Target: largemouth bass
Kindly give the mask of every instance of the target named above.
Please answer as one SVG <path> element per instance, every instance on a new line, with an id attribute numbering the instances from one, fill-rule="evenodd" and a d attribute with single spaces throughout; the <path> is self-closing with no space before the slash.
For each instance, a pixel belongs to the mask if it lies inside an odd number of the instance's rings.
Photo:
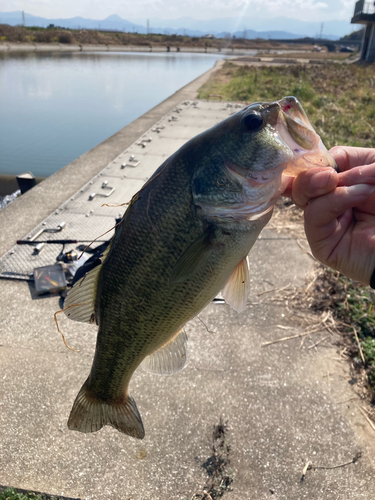
<path id="1" fill-rule="evenodd" d="M 144 438 L 144 428 L 135 402 L 128 390 L 132 374 L 141 364 L 146 370 L 160 374 L 172 374 L 184 368 L 187 360 L 187 340 L 183 326 L 196 315 L 221 291 L 226 301 L 238 312 L 245 310 L 249 288 L 249 275 L 246 258 L 260 232 L 269 220 L 275 203 L 282 192 L 282 175 L 293 175 L 311 166 L 335 166 L 334 162 L 311 125 L 299 102 L 292 96 L 279 101 L 254 103 L 189 141 L 158 168 L 152 177 L 133 198 L 108 248 L 91 270 L 74 285 L 65 302 L 67 316 L 77 321 L 94 322 L 99 326 L 95 356 L 90 374 L 75 400 L 68 422 L 69 429 L 85 432 L 94 432 L 107 425 L 136 438 Z"/>

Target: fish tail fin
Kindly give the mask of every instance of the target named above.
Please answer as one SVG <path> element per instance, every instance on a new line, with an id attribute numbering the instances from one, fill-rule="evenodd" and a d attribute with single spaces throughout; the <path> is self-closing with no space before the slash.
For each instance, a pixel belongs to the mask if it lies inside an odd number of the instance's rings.
<path id="1" fill-rule="evenodd" d="M 143 424 L 134 399 L 129 395 L 127 395 L 125 401 L 119 404 L 110 403 L 102 401 L 92 396 L 89 391 L 86 380 L 76 398 L 68 420 L 68 429 L 86 433 L 95 432 L 101 429 L 105 425 L 109 425 L 123 433 L 142 440 L 145 434 Z"/>

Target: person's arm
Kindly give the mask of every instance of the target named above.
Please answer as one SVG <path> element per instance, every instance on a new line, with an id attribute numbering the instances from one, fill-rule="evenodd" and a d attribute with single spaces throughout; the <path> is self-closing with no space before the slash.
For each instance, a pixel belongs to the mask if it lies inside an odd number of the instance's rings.
<path id="1" fill-rule="evenodd" d="M 304 210 L 305 230 L 312 252 L 317 259 L 353 279 L 375 287 L 375 149 L 344 147 L 335 147 L 330 151 L 337 163 L 339 174 L 332 169 L 315 168 L 299 174 L 288 191 L 296 205 Z"/>

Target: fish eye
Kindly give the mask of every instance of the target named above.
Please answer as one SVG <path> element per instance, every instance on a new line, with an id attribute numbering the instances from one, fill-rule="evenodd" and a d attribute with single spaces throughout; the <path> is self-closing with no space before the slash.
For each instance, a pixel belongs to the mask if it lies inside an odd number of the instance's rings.
<path id="1" fill-rule="evenodd" d="M 252 112 L 245 116 L 243 121 L 247 129 L 251 131 L 256 131 L 260 129 L 263 125 L 263 118 L 260 113 L 256 112 Z"/>

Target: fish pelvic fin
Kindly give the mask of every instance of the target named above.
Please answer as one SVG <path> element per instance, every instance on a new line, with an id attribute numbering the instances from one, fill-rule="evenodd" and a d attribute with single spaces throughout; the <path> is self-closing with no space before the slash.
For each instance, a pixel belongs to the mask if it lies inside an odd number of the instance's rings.
<path id="1" fill-rule="evenodd" d="M 113 403 L 102 401 L 92 396 L 87 388 L 87 380 L 82 387 L 76 398 L 68 420 L 68 429 L 85 433 L 89 433 L 99 431 L 104 425 L 109 425 L 121 432 L 135 438 L 143 439 L 145 434 L 142 420 L 134 400 L 130 395 L 126 395 L 125 402 L 119 403 Z"/>

